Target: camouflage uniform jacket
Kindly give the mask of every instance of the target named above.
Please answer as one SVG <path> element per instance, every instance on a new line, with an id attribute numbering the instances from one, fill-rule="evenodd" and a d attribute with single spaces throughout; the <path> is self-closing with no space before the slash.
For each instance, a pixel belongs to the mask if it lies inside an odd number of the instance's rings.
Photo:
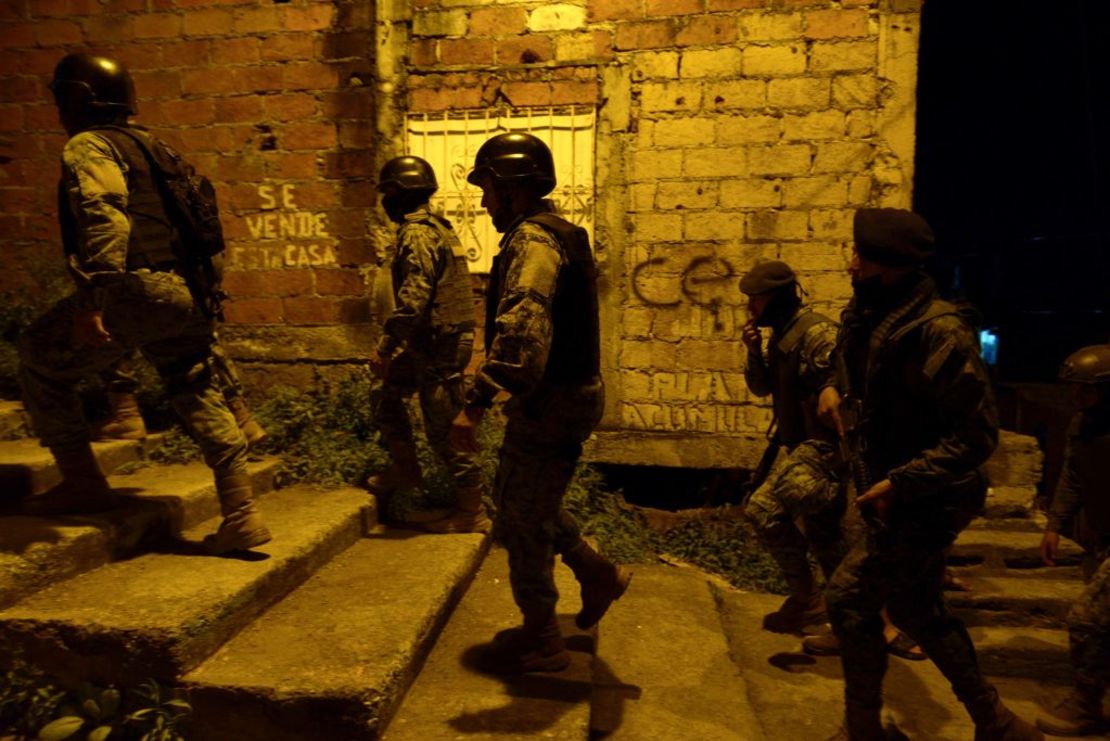
<path id="1" fill-rule="evenodd" d="M 907 291 L 900 303 L 884 313 L 860 310 L 854 300 L 844 311 L 836 355 L 837 385 L 849 408 L 857 399 L 857 427 L 864 446 L 862 456 L 874 482 L 888 477 L 894 486 L 896 500 L 907 520 L 940 507 L 974 508 L 981 505 L 966 499 L 986 495 L 977 468 L 988 459 L 998 440 L 997 414 L 989 377 L 979 355 L 976 336 L 954 306 L 940 299 L 932 279 L 922 273 L 909 279 Z"/>
<path id="2" fill-rule="evenodd" d="M 1081 512 L 1086 532 L 1080 535 L 1094 535 L 1100 543 L 1082 543 L 1086 547 L 1102 548 L 1110 545 L 1110 414 L 1104 409 L 1095 414 L 1079 413 L 1073 418 L 1068 430 L 1064 464 L 1053 498 L 1051 510 L 1048 515 L 1047 530 L 1067 534 Z"/>
<path id="3" fill-rule="evenodd" d="M 835 434 L 816 419 L 816 401 L 820 390 L 831 382 L 833 374 L 832 355 L 836 345 L 837 325 L 832 320 L 807 310 L 799 310 L 781 330 L 776 330 L 771 337 L 768 353 L 749 352 L 745 375 L 749 390 L 758 397 L 772 395 L 779 438 L 788 448 L 808 439 L 834 440 Z"/>
<path id="4" fill-rule="evenodd" d="M 75 225 L 76 242 L 71 252 L 67 249 L 67 266 L 76 283 L 81 303 L 86 306 L 103 306 L 104 292 L 121 283 L 126 272 L 131 223 L 128 213 L 128 166 L 118 150 L 103 136 L 91 131 L 84 131 L 70 138 L 62 152 L 61 205 L 69 209 L 60 213 L 60 219 L 73 218 Z"/>
<path id="5" fill-rule="evenodd" d="M 433 214 L 424 206 L 407 215 L 398 230 L 396 252 L 392 263 L 395 309 L 385 321 L 383 335 L 377 348 L 386 357 L 407 346 L 430 348 L 437 333 L 471 331 L 474 325 L 474 306 L 471 298 L 472 292 L 465 253 L 448 222 Z"/>
<path id="6" fill-rule="evenodd" d="M 506 231 L 501 241 L 499 254 L 495 259 L 491 281 L 498 287 L 487 299 L 496 303 L 493 337 L 486 337 L 487 357 L 477 370 L 473 386 L 467 396 L 467 404 L 488 407 L 499 390 L 505 390 L 517 398 L 538 392 L 544 376 L 554 336 L 553 307 L 560 271 L 567 265 L 568 259 L 560 242 L 548 229 L 526 219 L 531 213 L 518 218 Z"/>

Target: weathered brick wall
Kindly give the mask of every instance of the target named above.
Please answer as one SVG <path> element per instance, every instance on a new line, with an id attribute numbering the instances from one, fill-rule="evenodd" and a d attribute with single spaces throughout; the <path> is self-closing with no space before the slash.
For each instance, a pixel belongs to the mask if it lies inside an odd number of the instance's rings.
<path id="1" fill-rule="evenodd" d="M 366 283 L 376 259 L 372 228 L 374 195 L 370 176 L 376 172 L 373 48 L 374 8 L 370 3 L 323 0 L 7 0 L 0 5 L 0 135 L 7 137 L 9 162 L 0 167 L 0 238 L 7 269 L 0 274 L 0 292 L 28 284 L 34 262 L 60 255 L 54 198 L 59 156 L 64 139 L 46 84 L 56 62 L 67 52 L 91 50 L 123 60 L 134 76 L 141 103 L 136 121 L 165 137 L 216 182 L 229 243 L 227 287 L 233 294 L 223 335 L 251 381 L 308 381 L 313 373 L 305 359 L 342 366 L 364 355 L 370 329 Z"/>
<path id="2" fill-rule="evenodd" d="M 920 0 L 497 0 L 8 0 L 0 8 L 0 138 L 11 137 L 10 162 L 0 167 L 0 238 L 9 269 L 0 275 L 0 291 L 27 280 L 29 256 L 58 255 L 52 191 L 63 138 L 44 84 L 63 53 L 88 47 L 122 58 L 134 71 L 142 100 L 139 120 L 178 145 L 218 183 L 231 245 L 228 284 L 236 296 L 223 335 L 255 380 L 306 382 L 315 370 L 342 371 L 364 355 L 374 334 L 367 298 L 388 231 L 374 205 L 373 177 L 383 160 L 402 151 L 404 113 L 576 104 L 597 107 L 595 239 L 602 283 L 607 412 L 590 454 L 607 460 L 691 466 L 745 465 L 757 458 L 769 413 L 745 390 L 740 329 L 747 319 L 736 281 L 756 259 L 781 257 L 798 268 L 812 304 L 835 314 L 846 298 L 851 214 L 859 205 L 908 205 L 912 176 L 917 36 Z"/>
<path id="3" fill-rule="evenodd" d="M 737 279 L 758 259 L 782 258 L 798 269 L 812 305 L 836 315 L 851 291 L 846 273 L 853 209 L 865 205 L 908 205 L 912 180 L 914 100 L 919 2 L 850 0 L 835 3 L 806 0 L 570 0 L 561 3 L 417 0 L 413 5 L 406 84 L 388 105 L 413 111 L 584 103 L 598 106 L 596 157 L 597 214 L 596 243 L 602 277 L 607 414 L 588 452 L 603 460 L 689 466 L 751 465 L 758 456 L 769 417 L 767 406 L 750 397 L 743 380 L 744 351 L 738 337 L 747 317 Z"/>

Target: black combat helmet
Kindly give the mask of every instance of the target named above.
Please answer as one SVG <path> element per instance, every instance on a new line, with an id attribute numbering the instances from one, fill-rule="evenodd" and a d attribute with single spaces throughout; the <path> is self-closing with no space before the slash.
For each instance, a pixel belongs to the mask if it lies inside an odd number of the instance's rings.
<path id="1" fill-rule="evenodd" d="M 1058 376 L 1061 381 L 1085 384 L 1097 384 L 1110 383 L 1110 345 L 1092 345 L 1080 349 L 1069 356 L 1061 366 Z"/>
<path id="2" fill-rule="evenodd" d="M 468 182 L 476 186 L 486 174 L 496 180 L 529 180 L 539 185 L 537 196 L 545 196 L 554 189 L 556 182 L 554 163 L 551 151 L 543 141 L 527 132 L 501 133 L 486 141 L 477 153 L 473 170 L 468 175 Z"/>
<path id="3" fill-rule="evenodd" d="M 438 186 L 434 171 L 429 163 L 423 159 L 415 156 L 400 156 L 390 160 L 382 167 L 377 187 L 378 191 L 384 193 L 392 191 L 420 191 L 425 192 L 429 195 L 435 192 Z"/>
<path id="4" fill-rule="evenodd" d="M 74 53 L 66 56 L 56 65 L 50 88 L 59 107 L 74 109 L 87 109 L 133 115 L 137 113 L 137 104 L 133 80 L 127 70 L 122 64 L 108 58 L 81 53 Z"/>

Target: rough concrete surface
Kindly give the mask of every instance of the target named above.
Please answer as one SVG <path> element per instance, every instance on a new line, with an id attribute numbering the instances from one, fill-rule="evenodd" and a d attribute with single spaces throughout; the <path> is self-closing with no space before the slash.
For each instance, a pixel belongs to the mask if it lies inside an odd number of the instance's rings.
<path id="1" fill-rule="evenodd" d="M 130 560 L 115 562 L 39 592 L 0 613 L 0 638 L 11 638 L 25 647 L 28 657 L 49 673 L 65 678 L 86 677 L 102 683 L 134 684 L 148 677 L 174 678 L 197 665 L 234 634 L 366 532 L 366 516 L 373 504 L 363 491 L 348 488 L 329 490 L 296 487 L 271 493 L 260 500 L 260 507 L 274 536 L 273 541 L 239 558 L 216 558 L 205 555 L 199 544 L 205 534 L 215 531 L 220 519 L 215 518 L 185 532 L 183 540 L 165 548 L 165 552 L 151 552 Z"/>
<path id="2" fill-rule="evenodd" d="M 1001 568 L 1011 565 L 1029 568 L 1041 564 L 1040 547 L 1042 532 L 1009 531 L 980 528 L 969 528 L 960 533 L 950 552 L 950 557 L 954 557 L 958 562 L 975 563 Z M 1083 549 L 1070 540 L 1062 537 L 1057 560 L 1058 564 L 1074 565 L 1082 558 Z"/>
<path id="3" fill-rule="evenodd" d="M 763 615 L 777 608 L 782 597 L 723 589 L 719 593 L 733 660 L 742 668 L 756 716 L 770 738 L 797 741 L 824 741 L 838 729 L 843 713 L 843 681 L 838 657 L 810 657 L 800 652 L 800 638 L 760 630 Z M 910 662 L 891 656 L 884 686 L 885 718 L 893 721 L 913 741 L 958 741 L 974 737 L 973 725 L 952 693 L 947 681 L 930 661 Z M 1017 713 L 1031 721 L 1041 709 L 1059 701 L 1067 692 L 1067 687 L 1033 679 L 991 677 L 1005 702 Z"/>
<path id="4" fill-rule="evenodd" d="M 308 738 L 347 739 L 375 739 L 419 669 L 420 664 L 481 561 L 489 540 L 480 534 L 434 535 L 390 531 L 360 540 L 290 594 L 184 678 L 194 710 L 191 732 L 207 741 L 276 741 Z"/>
<path id="5" fill-rule="evenodd" d="M 1081 592 L 1083 585 L 1081 581 L 1070 579 L 1034 579 L 1018 577 L 989 575 L 964 577 L 973 590 L 968 592 L 954 591 L 947 593 L 947 603 L 969 624 L 1003 624 L 1015 621 L 1039 627 L 1061 627 L 1069 609 Z"/>
<path id="6" fill-rule="evenodd" d="M 0 400 L 0 441 L 15 439 L 25 436 L 28 431 L 28 420 L 21 403 L 16 401 Z"/>
<path id="7" fill-rule="evenodd" d="M 558 613 L 573 661 L 567 670 L 557 673 L 502 677 L 479 672 L 471 662 L 476 648 L 492 639 L 498 631 L 518 625 L 521 619 L 510 592 L 506 551 L 493 548 L 444 630 L 384 736 L 387 741 L 444 741 L 458 739 L 478 741 L 525 738 L 584 741 L 588 737 L 591 689 L 592 637 L 575 630 L 570 616 L 579 609 L 578 588 L 571 572 L 560 563 L 556 565 L 556 583 L 561 595 Z"/>
<path id="8" fill-rule="evenodd" d="M 201 463 L 144 468 L 131 474 L 109 478 L 113 488 L 126 498 L 119 508 L 97 515 L 43 518 L 20 516 L 0 516 L 0 608 L 7 607 L 32 592 L 135 552 L 138 548 L 216 516 L 220 512 L 211 470 Z M 275 458 L 248 463 L 257 494 L 273 489 L 273 473 L 279 463 Z"/>
<path id="9" fill-rule="evenodd" d="M 11 503 L 24 496 L 41 493 L 61 480 L 60 474 L 48 449 L 41 446 L 35 437 L 0 442 L 0 506 Z M 110 472 L 122 465 L 143 458 L 147 452 L 161 444 L 163 433 L 150 434 L 144 441 L 129 441 L 121 440 L 93 443 L 93 449 L 103 471 Z"/>
<path id="10" fill-rule="evenodd" d="M 590 724 L 594 737 L 635 741 L 642 739 L 697 739 L 701 741 L 757 741 L 779 737 L 772 732 L 765 735 L 749 704 L 747 684 L 739 668 L 732 662 L 708 576 L 698 570 L 664 565 L 636 565 L 630 589 L 603 620 L 595 669 L 594 716 Z"/>

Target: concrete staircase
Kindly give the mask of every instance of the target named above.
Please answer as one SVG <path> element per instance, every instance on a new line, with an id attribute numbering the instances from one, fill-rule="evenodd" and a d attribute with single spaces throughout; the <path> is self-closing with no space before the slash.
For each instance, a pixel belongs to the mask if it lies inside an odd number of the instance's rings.
<path id="1" fill-rule="evenodd" d="M 209 471 L 200 465 L 149 465 L 111 480 L 130 495 L 126 507 L 95 517 L 44 519 L 0 516 L 0 645 L 14 641 L 36 665 L 65 680 L 132 686 L 150 677 L 183 689 L 194 708 L 186 736 L 203 741 L 293 741 L 297 739 L 384 739 L 388 741 L 468 739 L 722 739 L 825 738 L 838 722 L 842 690 L 837 659 L 816 661 L 796 654 L 798 638 L 761 632 L 759 622 L 782 598 L 740 592 L 697 570 L 660 564 L 634 566 L 630 591 L 610 610 L 599 631 L 575 631 L 572 616 L 579 606 L 573 574 L 557 564 L 561 620 L 574 661 L 565 673 L 508 678 L 482 674 L 473 664 L 475 648 L 520 620 L 509 591 L 507 557 L 483 535 L 424 535 L 382 527 L 373 498 L 353 488 L 272 487 L 277 460 L 252 462 L 261 507 L 275 536 L 271 543 L 235 558 L 210 558 L 198 546 L 220 521 Z M 1023 682 L 1035 688 L 1066 671 L 1066 637 L 1060 621 L 1079 584 L 1074 547 L 1053 571 L 1036 566 L 1037 520 L 1010 501 L 963 534 L 951 557 L 976 591 L 950 595 L 969 621 L 987 670 L 998 675 L 1005 695 L 1032 696 L 1003 682 Z M 0 469 L 8 475 L 8 498 L 31 495 L 57 475 L 45 453 L 24 440 L 0 441 Z M 98 448 L 105 466 L 143 459 L 144 445 L 126 444 Z M 965 737 L 966 723 L 933 728 L 927 718 L 914 717 L 923 738 Z M 895 683 L 927 681 L 893 667 Z"/>

